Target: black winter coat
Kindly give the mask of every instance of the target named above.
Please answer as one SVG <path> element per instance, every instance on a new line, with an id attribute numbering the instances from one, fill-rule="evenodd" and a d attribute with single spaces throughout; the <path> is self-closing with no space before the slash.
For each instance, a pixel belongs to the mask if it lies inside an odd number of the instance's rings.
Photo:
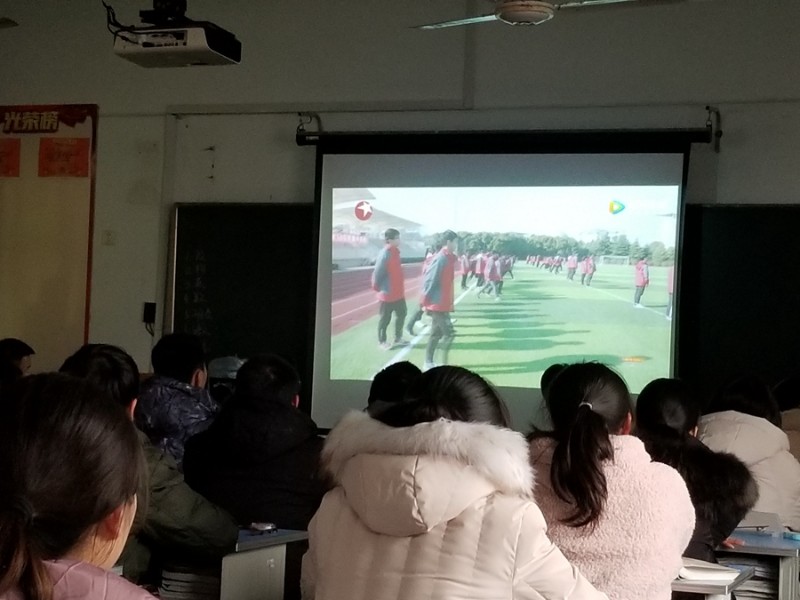
<path id="1" fill-rule="evenodd" d="M 654 460 L 673 467 L 681 474 L 685 481 L 696 512 L 696 524 L 694 534 L 683 556 L 715 562 L 714 549 L 729 536 L 758 499 L 758 487 L 748 468 L 737 458 L 731 454 L 714 452 L 693 436 L 682 437 L 645 433 L 639 433 L 646 449 Z"/>
<path id="2" fill-rule="evenodd" d="M 185 480 L 196 490 L 231 513 L 243 527 L 253 522 L 271 522 L 282 528 L 305 530 L 317 509 L 326 490 L 318 468 L 323 441 L 317 434 L 317 426 L 306 414 L 291 406 L 272 403 L 257 407 L 237 406 L 235 396 L 226 405 L 209 429 L 193 437 L 187 442 L 184 459 Z"/>

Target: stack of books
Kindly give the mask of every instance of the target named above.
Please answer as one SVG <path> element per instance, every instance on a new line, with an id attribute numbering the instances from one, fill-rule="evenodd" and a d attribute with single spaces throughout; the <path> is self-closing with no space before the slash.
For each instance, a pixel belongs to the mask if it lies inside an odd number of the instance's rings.
<path id="1" fill-rule="evenodd" d="M 737 600 L 773 600 L 778 597 L 778 565 L 773 561 L 768 561 L 752 557 L 738 555 L 719 557 L 720 563 L 724 565 L 733 565 L 752 566 L 755 570 L 754 577 L 743 584 L 735 592 Z"/>
<path id="2" fill-rule="evenodd" d="M 717 564 L 691 558 L 683 557 L 683 565 L 679 573 L 679 578 L 689 581 L 717 582 L 722 583 L 731 583 L 739 576 L 740 570 L 720 564 Z"/>
<path id="3" fill-rule="evenodd" d="M 161 586 L 159 590 L 159 597 L 163 600 L 220 600 L 220 575 L 206 572 L 202 573 L 192 572 L 178 568 L 163 569 Z"/>

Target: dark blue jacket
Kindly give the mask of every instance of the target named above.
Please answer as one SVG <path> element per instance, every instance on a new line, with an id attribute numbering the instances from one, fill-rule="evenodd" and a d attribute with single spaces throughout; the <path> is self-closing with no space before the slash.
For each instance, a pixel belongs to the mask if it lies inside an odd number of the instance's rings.
<path id="1" fill-rule="evenodd" d="M 207 429 L 221 409 L 218 403 L 212 398 L 207 390 L 194 387 L 188 384 L 174 379 L 156 375 L 144 382 L 136 408 L 135 421 L 140 430 L 144 432 L 155 446 L 172 456 L 182 471 L 182 466 L 185 442 L 191 437 Z"/>

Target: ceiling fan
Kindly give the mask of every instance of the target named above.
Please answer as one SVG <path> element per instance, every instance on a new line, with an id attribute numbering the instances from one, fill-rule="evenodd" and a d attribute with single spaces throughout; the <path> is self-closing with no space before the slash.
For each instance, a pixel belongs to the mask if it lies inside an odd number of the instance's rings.
<path id="1" fill-rule="evenodd" d="M 495 21 L 499 21 L 512 25 L 539 25 L 553 18 L 557 11 L 564 10 L 599 8 L 609 9 L 625 6 L 647 6 L 682 3 L 689 0 L 567 0 L 563 2 L 552 2 L 537 0 L 494 0 L 495 8 L 494 12 L 489 14 L 417 26 L 418 29 L 439 29 Z"/>

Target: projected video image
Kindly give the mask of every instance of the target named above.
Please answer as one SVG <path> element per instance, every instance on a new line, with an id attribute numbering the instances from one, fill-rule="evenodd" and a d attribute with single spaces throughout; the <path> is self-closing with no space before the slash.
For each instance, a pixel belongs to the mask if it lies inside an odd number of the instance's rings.
<path id="1" fill-rule="evenodd" d="M 670 370 L 674 265 L 680 191 L 678 186 L 595 187 L 339 188 L 332 190 L 331 380 L 368 380 L 383 367 L 400 360 L 410 360 L 422 368 L 445 364 L 460 365 L 478 372 L 500 387 L 536 387 L 542 372 L 552 363 L 599 360 L 617 369 L 636 392 L 653 378 L 667 376 Z"/>

